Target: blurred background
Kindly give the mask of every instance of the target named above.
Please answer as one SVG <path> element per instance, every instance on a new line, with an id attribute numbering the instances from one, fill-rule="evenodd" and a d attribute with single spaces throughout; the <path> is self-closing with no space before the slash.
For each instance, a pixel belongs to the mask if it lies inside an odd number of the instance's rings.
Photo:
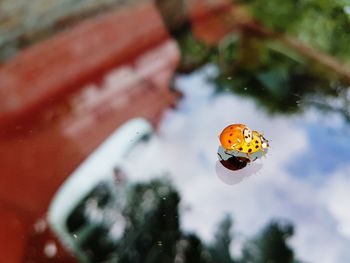
<path id="1" fill-rule="evenodd" d="M 235 263 L 300 262 L 337 263 L 350 262 L 350 191 L 350 10 L 350 0 L 288 0 L 282 1 L 234 0 L 49 0 L 0 0 L 0 263 L 35 262 L 118 262 Z M 239 171 L 232 172 L 221 166 L 217 159 L 218 137 L 223 128 L 234 123 L 242 123 L 260 132 L 271 142 L 267 157 Z"/>

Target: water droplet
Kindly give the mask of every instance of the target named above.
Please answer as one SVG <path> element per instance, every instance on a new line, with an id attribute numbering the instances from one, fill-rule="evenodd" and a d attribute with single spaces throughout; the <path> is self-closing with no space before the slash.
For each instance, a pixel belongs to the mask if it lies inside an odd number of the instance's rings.
<path id="1" fill-rule="evenodd" d="M 51 258 L 55 256 L 57 252 L 57 248 L 56 244 L 52 241 L 48 241 L 50 242 L 47 242 L 44 248 L 44 253 L 47 257 Z"/>

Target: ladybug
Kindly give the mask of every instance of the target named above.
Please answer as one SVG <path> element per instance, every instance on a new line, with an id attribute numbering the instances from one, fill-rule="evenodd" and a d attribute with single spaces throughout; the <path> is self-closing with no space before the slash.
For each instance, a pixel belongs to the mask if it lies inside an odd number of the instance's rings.
<path id="1" fill-rule="evenodd" d="M 224 148 L 229 150 L 236 149 L 240 148 L 243 144 L 248 143 L 250 143 L 252 138 L 252 130 L 250 129 L 246 126 L 242 124 L 233 124 L 228 126 L 221 132 L 220 136 L 220 140 L 221 144 Z"/>
<path id="2" fill-rule="evenodd" d="M 219 137 L 221 145 L 218 150 L 218 154 L 220 162 L 227 168 L 231 170 L 236 170 L 244 168 L 247 164 L 265 155 L 269 146 L 268 142 L 263 135 L 256 131 L 252 130 L 244 124 L 233 124 L 226 127 L 221 133 Z"/>

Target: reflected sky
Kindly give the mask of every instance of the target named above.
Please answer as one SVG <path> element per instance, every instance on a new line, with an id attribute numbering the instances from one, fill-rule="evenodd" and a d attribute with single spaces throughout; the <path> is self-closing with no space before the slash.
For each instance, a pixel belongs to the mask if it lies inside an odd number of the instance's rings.
<path id="1" fill-rule="evenodd" d="M 307 135 L 309 143 L 310 144 L 308 150 L 303 153 L 290 163 L 289 167 L 291 174 L 298 176 L 316 177 L 320 180 L 327 179 L 319 177 L 327 177 L 328 175 L 346 167 L 349 163 L 350 157 L 350 134 L 348 130 L 340 129 L 335 128 L 323 123 L 311 122 L 313 123 L 303 123 L 303 126 Z M 332 121 L 330 120 L 326 117 L 323 121 Z"/>
<path id="2" fill-rule="evenodd" d="M 154 177 L 170 177 L 181 194 L 181 225 L 185 230 L 199 234 L 204 240 L 211 241 L 217 223 L 221 220 L 225 213 L 232 213 L 234 220 L 234 230 L 239 236 L 248 237 L 256 233 L 273 218 L 289 219 L 296 225 L 296 233 L 291 243 L 299 259 L 312 262 L 350 262 L 350 253 L 348 246 L 350 239 L 350 211 L 347 205 L 350 199 L 350 170 L 349 129 L 339 116 L 328 116 L 311 109 L 303 114 L 295 116 L 269 116 L 251 100 L 228 93 L 216 93 L 211 83 L 206 78 L 215 73 L 215 68 L 208 66 L 194 74 L 179 76 L 176 80 L 177 87 L 186 94 L 176 110 L 168 110 L 161 123 L 158 138 L 153 139 L 150 145 L 137 151 L 137 155 L 142 154 L 142 158 L 134 158 L 125 168 L 131 180 L 144 181 Z M 217 148 L 219 144 L 218 136 L 223 128 L 232 123 L 243 123 L 255 130 L 263 131 L 265 136 L 270 142 L 270 148 L 266 158 L 261 159 L 262 167 L 253 175 L 236 181 L 225 174 L 224 179 L 217 175 Z M 232 252 L 239 253 L 240 242 L 233 241 Z"/>

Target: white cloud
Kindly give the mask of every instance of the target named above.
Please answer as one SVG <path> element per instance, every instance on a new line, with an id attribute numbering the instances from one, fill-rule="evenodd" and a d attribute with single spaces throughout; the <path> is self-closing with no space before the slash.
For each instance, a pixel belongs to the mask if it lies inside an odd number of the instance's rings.
<path id="1" fill-rule="evenodd" d="M 323 186 L 320 194 L 321 198 L 330 214 L 332 214 L 336 221 L 338 232 L 343 235 L 347 238 L 350 238 L 350 181 L 350 165 L 346 168 L 336 172 L 332 175 L 326 181 Z"/>

